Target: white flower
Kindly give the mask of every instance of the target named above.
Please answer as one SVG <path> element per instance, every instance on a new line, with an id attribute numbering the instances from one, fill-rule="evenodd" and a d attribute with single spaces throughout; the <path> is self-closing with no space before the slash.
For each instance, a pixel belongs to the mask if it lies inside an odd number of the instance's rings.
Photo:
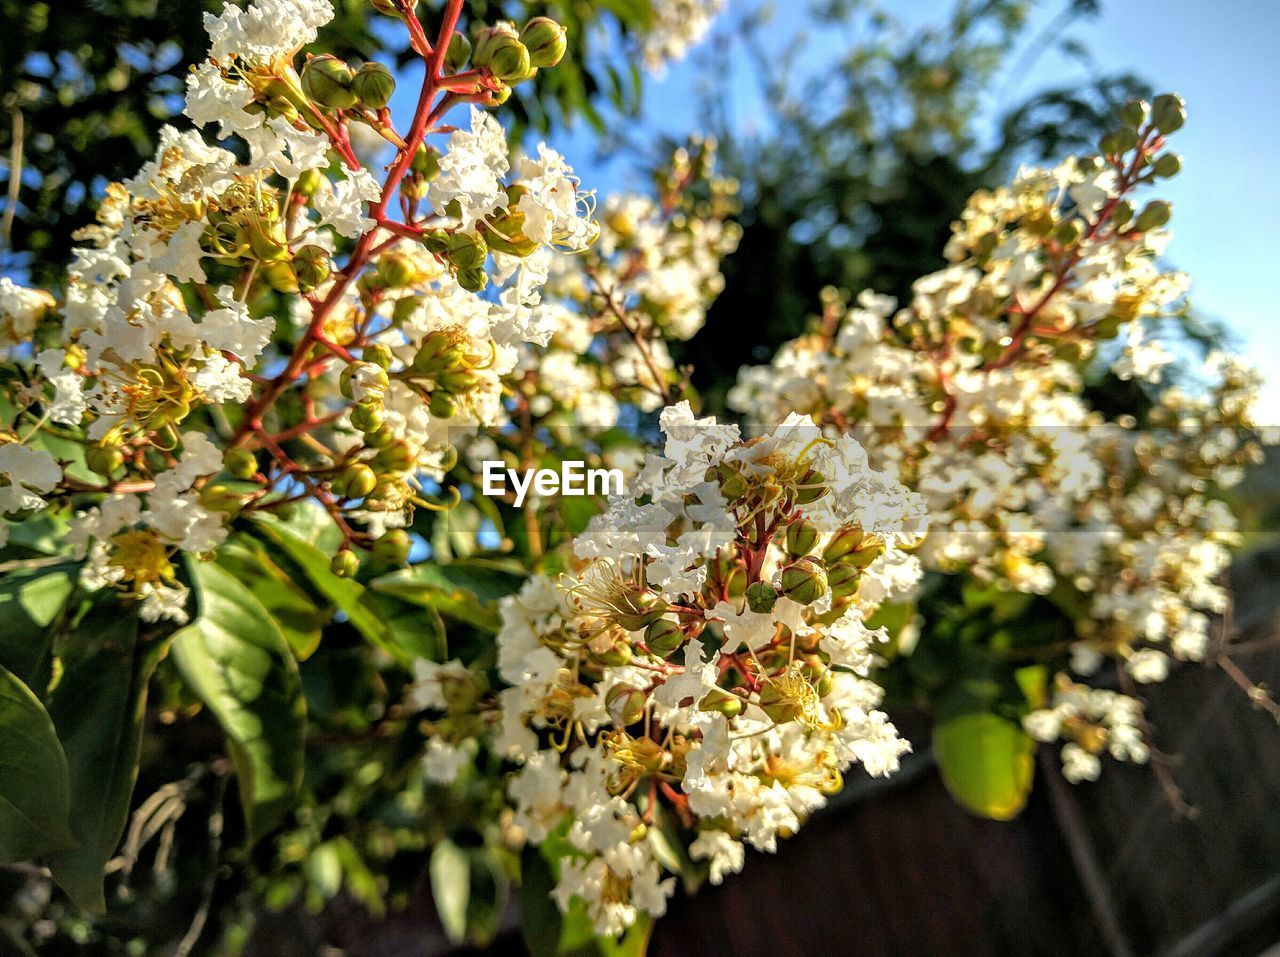
<path id="1" fill-rule="evenodd" d="M 49 452 L 14 443 L 0 444 L 0 481 L 0 514 L 42 508 L 46 503 L 42 496 L 55 488 L 62 478 L 62 470 Z"/>
<path id="2" fill-rule="evenodd" d="M 365 204 L 380 202 L 382 188 L 365 168 L 354 171 L 347 170 L 346 178 L 332 185 L 331 191 L 317 193 L 313 200 L 314 206 L 321 219 L 322 225 L 330 226 L 338 233 L 348 238 L 355 238 L 375 225 L 373 220 L 365 214 Z"/>
<path id="3" fill-rule="evenodd" d="M 461 229 L 469 232 L 477 222 L 506 207 L 508 202 L 502 179 L 510 168 L 505 132 L 491 114 L 472 108 L 470 130 L 458 129 L 450 135 L 446 149 L 439 162 L 440 172 L 429 188 L 428 197 L 438 213 L 444 214 L 447 207 L 456 202 Z"/>

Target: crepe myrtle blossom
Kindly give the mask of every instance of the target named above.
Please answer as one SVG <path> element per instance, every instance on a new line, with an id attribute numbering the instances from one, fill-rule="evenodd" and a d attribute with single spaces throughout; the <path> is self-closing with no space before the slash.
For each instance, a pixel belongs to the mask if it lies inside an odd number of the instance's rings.
<path id="1" fill-rule="evenodd" d="M 663 453 L 649 456 L 628 494 L 615 497 L 575 542 L 571 567 L 558 581 L 536 575 L 503 604 L 497 666 L 500 690 L 491 693 L 477 671 L 462 693 L 433 692 L 417 701 L 430 705 L 433 749 L 457 748 L 473 734 L 478 714 L 486 716 L 489 746 L 513 765 L 506 792 L 524 839 L 538 843 L 557 833 L 571 846 L 553 896 L 563 910 L 581 900 L 601 936 L 620 934 L 642 914 L 660 916 L 677 884 L 654 837 L 665 821 L 679 827 L 692 859 L 704 863 L 715 882 L 743 867 L 745 845 L 771 852 L 836 790 L 854 763 L 876 777 L 892 773 L 908 746 L 878 707 L 882 692 L 866 678 L 886 633 L 864 624 L 883 599 L 911 592 L 920 568 L 908 551 L 925 535 L 924 503 L 895 480 L 871 468 L 862 447 L 851 437 L 826 438 L 808 417 L 794 416 L 771 434 L 743 441 L 736 427 L 694 417 L 687 402 L 662 412 Z"/>
<path id="2" fill-rule="evenodd" d="M 928 569 L 965 575 L 1008 591 L 1073 598 L 1078 644 L 1114 661 L 1137 683 L 1161 681 L 1171 658 L 1202 661 L 1209 643 L 1209 616 L 1226 610 L 1227 594 L 1220 583 L 1237 523 L 1218 493 L 1235 483 L 1269 438 L 1254 417 L 1260 378 L 1237 359 L 1215 353 L 1206 364 L 1207 386 L 1195 394 L 1159 381 L 1172 356 L 1154 335 L 1160 321 L 1185 309 L 1186 277 L 1161 266 L 1171 207 L 1159 199 L 1137 206 L 1139 189 L 1178 171 L 1179 159 L 1166 150 L 1167 136 L 1182 124 L 1182 101 L 1165 94 L 1150 107 L 1133 103 L 1124 135 L 1103 139 L 1104 155 L 1068 160 L 1052 169 L 1023 168 L 1009 187 L 975 193 L 952 230 L 945 268 L 916 282 L 906 304 L 865 291 L 849 306 L 834 290 L 825 294 L 823 315 L 813 332 L 783 346 L 770 366 L 743 370 L 728 402 L 756 422 L 776 421 L 795 409 L 811 414 L 829 435 L 854 434 L 876 467 L 892 471 L 928 501 L 933 530 L 918 554 Z M 1086 379 L 1108 368 L 1118 379 L 1150 382 L 1152 409 L 1143 422 L 1132 416 L 1110 418 L 1090 406 L 1082 392 Z M 1076 741 L 1062 752 L 1073 779 L 1091 778 L 1098 751 Z"/>
<path id="3" fill-rule="evenodd" d="M 466 62 L 442 57 L 459 25 L 460 0 L 445 3 L 433 41 L 413 12 L 400 18 L 427 70 L 417 111 L 399 126 L 386 107 L 395 78 L 375 63 L 354 70 L 331 55 L 301 53 L 334 14 L 326 1 L 255 0 L 205 16 L 210 56 L 187 77 L 186 113 L 199 129 L 163 128 L 156 156 L 131 179 L 108 186 L 95 223 L 79 232 L 62 299 L 0 281 L 0 345 L 19 374 L 6 379 L 7 397 L 18 413 L 0 435 L 0 510 L 10 522 L 47 507 L 70 520 L 87 579 L 141 601 L 144 616 L 184 620 L 184 594 L 174 563 L 178 552 L 204 558 L 220 545 L 232 518 L 270 512 L 301 497 L 320 504 L 343 535 L 332 569 L 343 575 L 355 567 L 354 549 L 381 543 L 382 554 L 403 555 L 414 508 L 442 506 L 423 491 L 426 478 L 442 479 L 456 457 L 449 438 L 504 422 L 503 379 L 515 369 L 522 345 L 549 341 L 553 321 L 543 313 L 542 288 L 558 255 L 582 253 L 597 236 L 590 198 L 562 157 L 544 146 L 512 163 L 504 130 L 490 112 L 518 84 L 559 60 L 564 31 L 545 17 L 524 26 L 537 45 L 518 72 L 481 43 Z M 360 126 L 385 139 L 396 151 L 386 168 L 365 168 L 350 145 Z M 459 101 L 471 104 L 466 126 L 447 135 L 445 115 Z M 503 33 L 507 54 L 525 49 L 514 26 L 476 28 Z M 74 469 L 51 430 L 83 449 Z M 241 140 L 241 154 L 211 141 L 212 136 Z"/>

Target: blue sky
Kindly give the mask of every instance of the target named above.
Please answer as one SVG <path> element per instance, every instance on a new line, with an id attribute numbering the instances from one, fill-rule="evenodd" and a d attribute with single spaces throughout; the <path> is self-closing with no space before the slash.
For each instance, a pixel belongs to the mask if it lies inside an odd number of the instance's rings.
<path id="1" fill-rule="evenodd" d="M 1052 51 L 1040 56 L 1025 76 L 1005 76 L 993 84 L 987 108 L 993 115 L 1044 86 L 1057 86 L 1095 74 L 1135 71 L 1158 89 L 1177 90 L 1188 102 L 1189 122 L 1176 138 L 1176 149 L 1184 155 L 1184 172 L 1163 191 L 1175 205 L 1174 240 L 1169 251 L 1170 262 L 1192 274 L 1192 301 L 1201 312 L 1226 322 L 1254 363 L 1266 370 L 1280 370 L 1280 325 L 1274 293 L 1280 273 L 1280 195 L 1272 171 L 1280 160 L 1280 55 L 1280 4 L 1273 0 L 1224 0 L 1211 6 L 1186 0 L 1104 0 L 1101 16 L 1072 28 L 1093 56 L 1092 69 Z M 674 135 L 698 129 L 697 99 L 688 92 L 698 73 L 687 64 L 673 67 L 665 78 L 651 82 L 646 94 L 646 124 Z M 625 168 L 593 164 L 593 139 L 582 130 L 558 142 L 590 184 L 606 189 L 628 184 Z M 908 24 L 936 21 L 951 7 L 951 0 L 914 0 L 886 5 Z M 777 35 L 784 38 L 809 27 L 801 11 L 807 4 L 782 0 L 776 4 Z M 741 68 L 729 77 L 727 86 L 738 105 L 738 115 L 750 123 L 753 83 Z M 1280 424 L 1280 373 L 1276 373 L 1264 392 L 1263 419 Z M 1061 8 L 1060 3 L 1041 2 L 1034 15 L 1029 38 Z M 839 40 L 830 34 L 814 43 L 817 54 Z M 759 0 L 730 0 L 737 6 Z"/>

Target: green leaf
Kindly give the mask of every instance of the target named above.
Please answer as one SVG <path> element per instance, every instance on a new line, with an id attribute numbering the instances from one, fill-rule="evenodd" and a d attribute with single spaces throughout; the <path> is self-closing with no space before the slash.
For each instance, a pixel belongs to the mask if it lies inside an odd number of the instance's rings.
<path id="1" fill-rule="evenodd" d="M 429 873 L 434 901 L 442 926 L 451 942 L 458 944 L 466 939 L 468 906 L 470 897 L 470 860 L 466 852 L 447 839 L 437 844 L 432 852 L 429 868 Z"/>
<path id="2" fill-rule="evenodd" d="M 519 571 L 503 564 L 473 559 L 446 564 L 424 563 L 383 576 L 370 583 L 372 589 L 424 607 L 433 608 L 442 614 L 484 630 L 496 633 L 502 621 L 494 603 L 499 598 L 517 591 L 522 579 Z"/>
<path id="3" fill-rule="evenodd" d="M 1030 791 L 1034 772 L 1034 742 L 1018 724 L 990 712 L 970 712 L 941 721 L 934 729 L 933 748 L 945 785 L 957 802 L 976 815 L 997 820 L 1010 820 L 1022 810 Z"/>
<path id="4" fill-rule="evenodd" d="M 164 640 L 139 641 L 137 616 L 110 600 L 100 602 L 83 617 L 67 641 L 69 651 L 60 680 L 50 694 L 49 711 L 66 756 L 70 781 L 70 823 L 78 847 L 46 857 L 54 878 L 79 907 L 99 913 L 105 909 L 103 890 L 104 865 L 116 849 L 125 825 L 138 769 L 148 681 L 168 645 Z"/>
<path id="5" fill-rule="evenodd" d="M 229 571 L 254 594 L 271 615 L 283 633 L 296 659 L 304 662 L 318 648 L 324 626 L 331 618 L 331 608 L 320 605 L 268 554 L 262 543 L 241 534 L 229 540 L 218 550 L 217 563 Z"/>
<path id="6" fill-rule="evenodd" d="M 172 659 L 192 691 L 204 702 L 222 727 L 235 768 L 250 841 L 256 841 L 276 825 L 294 803 L 302 781 L 306 708 L 297 666 L 282 632 L 261 602 L 227 570 L 214 563 L 192 563 L 191 574 L 199 610 L 192 622 L 173 636 Z"/>
<path id="7" fill-rule="evenodd" d="M 278 546 L 301 571 L 314 588 L 345 615 L 351 624 L 365 639 L 388 653 L 403 665 L 409 666 L 420 653 L 417 641 L 407 648 L 401 641 L 409 631 L 394 629 L 383 616 L 383 611 L 365 587 L 356 581 L 334 575 L 330 570 L 330 558 L 318 548 L 312 545 L 281 524 L 272 522 L 260 522 L 257 527 L 268 540 Z M 431 628 L 433 623 L 427 622 L 423 628 Z"/>
<path id="8" fill-rule="evenodd" d="M 0 781 L 0 864 L 14 863 L 54 850 L 61 850 L 74 846 L 75 839 L 69 828 L 69 775 L 66 758 L 49 715 L 31 690 L 6 669 L 0 668 Z"/>
<path id="9" fill-rule="evenodd" d="M 48 662 L 54 634 L 52 626 L 62 611 L 74 588 L 73 568 L 67 565 L 60 565 L 26 574 L 12 573 L 0 581 L 0 650 L 0 667 L 7 669 L 26 685 L 38 691 L 43 691 L 48 682 Z"/>

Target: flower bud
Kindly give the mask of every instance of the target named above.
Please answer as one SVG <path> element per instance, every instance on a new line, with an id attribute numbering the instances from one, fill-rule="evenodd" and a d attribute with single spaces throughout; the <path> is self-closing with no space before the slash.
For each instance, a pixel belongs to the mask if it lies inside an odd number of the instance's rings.
<path id="1" fill-rule="evenodd" d="M 305 292 L 312 291 L 327 280 L 331 274 L 330 255 L 324 248 L 316 245 L 306 245 L 297 250 L 293 263 L 293 272 L 300 291 Z"/>
<path id="2" fill-rule="evenodd" d="M 467 270 L 483 267 L 488 255 L 488 246 L 483 238 L 475 234 L 458 232 L 453 234 L 449 238 L 446 254 L 454 268 L 461 273 Z"/>
<path id="3" fill-rule="evenodd" d="M 827 568 L 828 584 L 834 598 L 843 598 L 857 593 L 864 570 L 848 560 L 836 563 Z"/>
<path id="4" fill-rule="evenodd" d="M 382 448 L 397 440 L 395 430 L 385 424 L 377 429 L 364 435 L 364 442 L 367 447 L 377 449 Z"/>
<path id="5" fill-rule="evenodd" d="M 373 364 L 384 370 L 388 370 L 394 360 L 394 356 L 389 347 L 382 343 L 373 343 L 363 349 L 362 360 Z"/>
<path id="6" fill-rule="evenodd" d="M 416 457 L 408 443 L 400 439 L 396 439 L 379 449 L 374 458 L 374 463 L 378 466 L 380 471 L 391 473 L 403 473 L 412 468 L 416 462 Z"/>
<path id="7" fill-rule="evenodd" d="M 93 472 L 104 477 L 109 477 L 123 466 L 125 458 L 122 449 L 115 445 L 93 445 L 86 448 L 85 453 L 85 462 L 88 468 Z"/>
<path id="8" fill-rule="evenodd" d="M 827 494 L 829 487 L 824 476 L 814 469 L 809 469 L 801 478 L 799 483 L 801 487 L 796 490 L 795 503 L 802 506 L 810 504 Z"/>
<path id="9" fill-rule="evenodd" d="M 440 152 L 424 143 L 418 148 L 411 163 L 411 170 L 424 180 L 429 182 L 438 176 L 440 169 L 439 161 L 440 157 Z"/>
<path id="10" fill-rule="evenodd" d="M 885 550 L 884 542 L 877 537 L 867 536 L 858 548 L 844 557 L 842 561 L 856 567 L 865 569 L 873 563 Z"/>
<path id="11" fill-rule="evenodd" d="M 353 463 L 341 472 L 335 484 L 340 485 L 341 494 L 346 498 L 354 499 L 363 498 L 373 491 L 377 484 L 377 476 L 371 467 L 363 463 Z"/>
<path id="12" fill-rule="evenodd" d="M 389 384 L 389 379 L 384 369 L 369 362 L 358 361 L 350 364 L 343 369 L 339 378 L 340 391 L 345 398 L 362 401 L 372 397 L 382 397 Z"/>
<path id="13" fill-rule="evenodd" d="M 1112 224 L 1116 229 L 1121 228 L 1131 220 L 1133 215 L 1133 208 L 1131 203 L 1126 200 L 1120 200 L 1114 205 L 1110 219 Z"/>
<path id="14" fill-rule="evenodd" d="M 419 271 L 417 265 L 409 255 L 401 252 L 392 252 L 381 257 L 377 266 L 377 276 L 384 286 L 388 288 L 402 288 L 410 285 L 419 278 Z"/>
<path id="15" fill-rule="evenodd" d="M 1138 142 L 1138 133 L 1136 129 L 1129 127 L 1122 127 L 1104 134 L 1099 143 L 1099 148 L 1104 155 L 1113 155 L 1127 152 L 1135 147 Z"/>
<path id="16" fill-rule="evenodd" d="M 482 291 L 488 285 L 488 275 L 483 267 L 478 266 L 473 268 L 459 271 L 456 278 L 459 284 L 464 290 L 475 293 Z"/>
<path id="17" fill-rule="evenodd" d="M 722 714 L 731 719 L 741 714 L 743 707 L 743 700 L 739 696 L 718 688 L 713 688 L 707 692 L 697 704 L 698 711 L 718 713 Z"/>
<path id="18" fill-rule="evenodd" d="M 1170 153 L 1164 153 L 1153 164 L 1152 169 L 1156 176 L 1164 178 L 1169 178 L 1177 175 L 1182 170 L 1182 158 L 1178 154 Z"/>
<path id="19" fill-rule="evenodd" d="M 811 558 L 802 558 L 783 569 L 779 578 L 782 594 L 799 604 L 806 605 L 815 602 L 827 592 L 827 576 L 822 564 Z"/>
<path id="20" fill-rule="evenodd" d="M 471 368 L 463 368 L 443 372 L 435 376 L 436 383 L 441 389 L 456 395 L 472 391 L 478 386 L 481 380 L 480 374 Z"/>
<path id="21" fill-rule="evenodd" d="M 778 596 L 778 592 L 772 584 L 764 581 L 757 581 L 747 586 L 745 593 L 748 608 L 753 612 L 760 614 L 768 614 L 774 609 Z"/>
<path id="22" fill-rule="evenodd" d="M 445 66 L 450 73 L 460 73 L 471 57 L 472 47 L 467 37 L 459 31 L 454 31 L 445 55 Z"/>
<path id="23" fill-rule="evenodd" d="M 295 294 L 300 292 L 300 284 L 291 263 L 284 261 L 266 263 L 261 266 L 259 273 L 271 288 L 278 292 L 289 294 Z"/>
<path id="24" fill-rule="evenodd" d="M 793 557 L 798 557 L 810 553 L 816 544 L 818 537 L 818 531 L 815 525 L 804 519 L 791 523 L 788 527 L 785 541 L 788 554 Z"/>
<path id="25" fill-rule="evenodd" d="M 488 70 L 494 77 L 508 83 L 529 78 L 533 73 L 529 52 L 516 34 L 512 25 L 506 22 L 483 28 L 479 33 L 471 58 L 473 65 L 480 69 Z"/>
<path id="26" fill-rule="evenodd" d="M 1083 228 L 1077 219 L 1066 219 L 1055 228 L 1054 235 L 1063 246 L 1071 246 L 1077 243 L 1083 235 Z"/>
<path id="27" fill-rule="evenodd" d="M 303 69 L 301 76 L 302 88 L 307 97 L 321 107 L 332 109 L 349 109 L 356 104 L 357 98 L 351 88 L 354 76 L 349 66 L 333 55 L 324 54 L 310 58 Z"/>
<path id="28" fill-rule="evenodd" d="M 625 635 L 620 634 L 611 640 L 606 633 L 588 644 L 588 655 L 591 660 L 607 667 L 620 667 L 629 663 L 632 657 L 632 649 Z"/>
<path id="29" fill-rule="evenodd" d="M 366 108 L 373 110 L 379 110 L 386 107 L 396 87 L 395 79 L 389 70 L 382 64 L 373 62 L 365 62 L 355 73 L 351 83 L 351 91 Z"/>
<path id="30" fill-rule="evenodd" d="M 244 496 L 238 492 L 221 483 L 210 483 L 202 488 L 199 494 L 200 503 L 206 508 L 215 511 L 231 514 L 239 512 L 244 500 Z"/>
<path id="31" fill-rule="evenodd" d="M 823 562 L 830 563 L 836 562 L 861 546 L 866 536 L 862 529 L 857 526 L 845 526 L 837 531 L 822 552 Z"/>
<path id="32" fill-rule="evenodd" d="M 606 696 L 606 707 L 616 727 L 623 728 L 636 723 L 643 718 L 647 700 L 642 690 L 624 685 L 618 685 L 610 689 Z"/>
<path id="33" fill-rule="evenodd" d="M 359 569 L 360 562 L 357 556 L 350 550 L 342 550 L 335 555 L 331 561 L 330 570 L 335 576 L 346 578 L 354 576 Z"/>
<path id="34" fill-rule="evenodd" d="M 1153 100 L 1151 111 L 1151 120 L 1161 134 L 1166 135 L 1173 133 L 1184 125 L 1186 117 L 1185 103 L 1181 97 L 1175 94 L 1161 94 Z"/>
<path id="35" fill-rule="evenodd" d="M 731 502 L 741 498 L 748 490 L 748 483 L 736 467 L 727 463 L 722 463 L 708 469 L 704 479 L 719 484 L 722 495 Z"/>
<path id="36" fill-rule="evenodd" d="M 380 402 L 365 402 L 353 406 L 350 413 L 351 426 L 358 431 L 365 433 L 374 432 L 381 427 L 383 420 L 383 409 Z"/>
<path id="37" fill-rule="evenodd" d="M 251 479 L 258 471 L 256 458 L 252 452 L 241 446 L 227 449 L 223 456 L 223 467 L 230 474 L 241 479 Z"/>
<path id="38" fill-rule="evenodd" d="M 1149 106 L 1144 100 L 1136 99 L 1127 102 L 1120 110 L 1120 119 L 1126 126 L 1136 130 L 1142 127 L 1147 121 L 1150 110 Z"/>
<path id="39" fill-rule="evenodd" d="M 1153 200 L 1147 204 L 1139 214 L 1134 222 L 1134 229 L 1141 231 L 1146 231 L 1164 226 L 1171 218 L 1171 204 L 1161 200 Z"/>
<path id="40" fill-rule="evenodd" d="M 561 25 L 546 17 L 537 17 L 527 22 L 521 34 L 521 40 L 528 50 L 530 63 L 535 68 L 547 68 L 556 66 L 564 56 L 567 48 L 565 29 Z"/>
<path id="41" fill-rule="evenodd" d="M 372 548 L 372 553 L 377 560 L 390 564 L 401 564 L 407 560 L 411 547 L 411 541 L 409 535 L 404 529 L 389 529 L 374 542 Z"/>
<path id="42" fill-rule="evenodd" d="M 687 637 L 682 628 L 674 622 L 665 618 L 661 618 L 648 625 L 645 631 L 644 642 L 649 651 L 663 658 L 669 658 L 684 645 Z"/>
<path id="43" fill-rule="evenodd" d="M 324 180 L 322 172 L 318 169 L 304 170 L 298 177 L 294 186 L 295 192 L 306 197 L 313 196 L 321 186 Z"/>
<path id="44" fill-rule="evenodd" d="M 457 399 L 448 392 L 440 391 L 435 391 L 431 395 L 428 405 L 428 410 L 432 416 L 442 419 L 451 419 L 458 413 L 459 407 Z"/>

